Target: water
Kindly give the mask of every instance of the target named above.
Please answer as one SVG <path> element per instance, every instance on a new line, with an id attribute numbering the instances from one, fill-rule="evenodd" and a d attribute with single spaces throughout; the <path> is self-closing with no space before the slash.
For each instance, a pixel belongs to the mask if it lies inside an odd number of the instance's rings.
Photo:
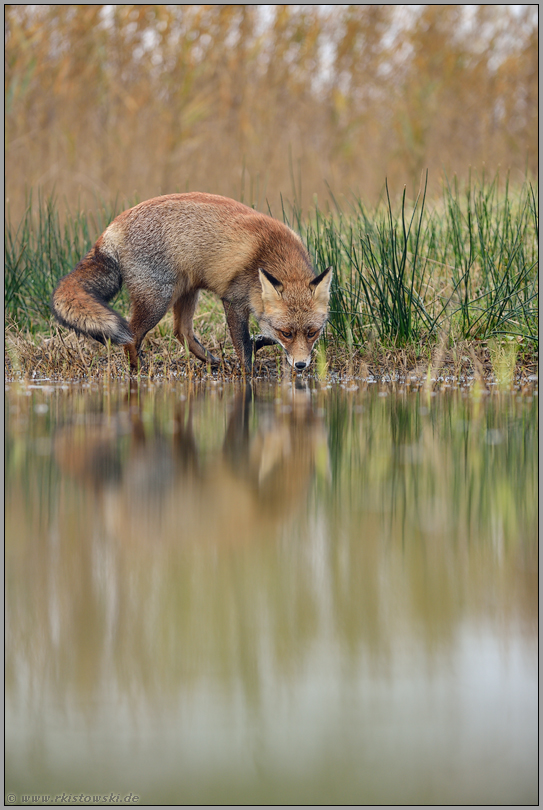
<path id="1" fill-rule="evenodd" d="M 537 393 L 442 389 L 432 393 L 397 385 L 294 386 L 263 383 L 245 389 L 220 383 L 204 386 L 52 385 L 6 385 L 6 791 L 16 797 L 42 795 L 61 802 L 128 801 L 152 804 L 535 804 L 538 800 L 537 519 Z"/>

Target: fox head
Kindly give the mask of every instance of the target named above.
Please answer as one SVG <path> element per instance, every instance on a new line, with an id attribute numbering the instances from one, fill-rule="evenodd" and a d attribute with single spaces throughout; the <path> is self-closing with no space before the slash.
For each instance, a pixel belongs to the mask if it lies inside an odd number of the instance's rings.
<path id="1" fill-rule="evenodd" d="M 328 306 L 333 269 L 329 267 L 314 279 L 308 280 L 304 279 L 281 282 L 265 269 L 259 269 L 259 277 L 262 290 L 262 313 L 259 317 L 259 326 L 265 336 L 280 344 L 285 350 L 289 363 L 298 371 L 305 369 L 309 364 L 313 346 L 323 330 L 328 316 Z"/>

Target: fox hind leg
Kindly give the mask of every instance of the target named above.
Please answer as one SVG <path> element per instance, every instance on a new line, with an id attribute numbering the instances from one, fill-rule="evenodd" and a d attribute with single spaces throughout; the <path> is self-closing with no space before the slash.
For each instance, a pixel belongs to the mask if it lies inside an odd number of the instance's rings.
<path id="1" fill-rule="evenodd" d="M 158 296 L 154 299 L 152 307 L 142 301 L 133 300 L 131 317 L 129 326 L 134 336 L 133 342 L 125 344 L 124 349 L 129 359 L 131 370 L 137 370 L 138 364 L 141 360 L 141 354 L 140 350 L 142 342 L 146 334 L 159 323 L 166 313 L 169 307 L 169 300 L 160 299 Z"/>
<path id="2" fill-rule="evenodd" d="M 220 365 L 216 357 L 204 347 L 196 337 L 193 330 L 193 319 L 200 291 L 196 290 L 185 293 L 178 298 L 173 307 L 174 327 L 174 334 L 183 346 L 187 345 L 190 352 L 203 362 L 213 365 Z"/>

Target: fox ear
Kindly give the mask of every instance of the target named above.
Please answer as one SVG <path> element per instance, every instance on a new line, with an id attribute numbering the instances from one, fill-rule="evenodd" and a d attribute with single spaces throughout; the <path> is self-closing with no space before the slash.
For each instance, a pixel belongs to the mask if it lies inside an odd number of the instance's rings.
<path id="1" fill-rule="evenodd" d="M 259 277 L 262 289 L 262 293 L 263 299 L 267 299 L 274 302 L 280 298 L 283 290 L 283 284 L 271 274 L 260 267 L 259 272 Z"/>
<path id="2" fill-rule="evenodd" d="M 317 303 L 327 306 L 330 294 L 330 288 L 333 271 L 332 267 L 329 267 L 310 282 L 309 286 Z"/>

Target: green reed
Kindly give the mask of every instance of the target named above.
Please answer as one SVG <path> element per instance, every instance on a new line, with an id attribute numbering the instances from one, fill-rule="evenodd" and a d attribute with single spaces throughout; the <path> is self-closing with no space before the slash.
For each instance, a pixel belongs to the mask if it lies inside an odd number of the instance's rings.
<path id="1" fill-rule="evenodd" d="M 463 201 L 456 183 L 445 190 L 446 218 L 442 223 L 441 246 L 449 251 L 443 254 L 443 261 L 451 265 L 454 290 L 451 299 L 454 305 L 449 314 L 460 323 L 461 335 L 466 338 L 485 338 L 502 334 L 519 335 L 537 342 L 538 258 L 538 209 L 534 189 L 528 182 L 516 194 L 512 194 L 508 181 L 500 198 L 496 178 L 491 182 L 473 187 L 470 182 Z"/>
<path id="2" fill-rule="evenodd" d="M 99 235 L 120 210 L 117 203 L 110 205 L 99 202 L 92 213 L 78 210 L 74 213 L 69 210 L 62 218 L 56 198 L 52 195 L 44 199 L 39 194 L 36 203 L 31 191 L 28 196 L 26 211 L 17 226 L 11 222 L 8 208 L 6 213 L 5 230 L 5 314 L 21 327 L 34 331 L 41 331 L 49 326 L 51 318 L 50 301 L 53 290 L 60 278 L 69 272 L 90 249 Z"/>
<path id="3" fill-rule="evenodd" d="M 442 199 L 428 212 L 425 187 L 414 203 L 410 203 L 404 194 L 395 210 L 386 185 L 385 203 L 369 214 L 359 199 L 352 199 L 348 214 L 334 201 L 334 210 L 326 214 L 317 209 L 309 220 L 303 220 L 298 212 L 291 218 L 303 224 L 300 229 L 319 270 L 331 264 L 336 270 L 331 302 L 330 327 L 337 337 L 361 348 L 372 334 L 385 344 L 400 346 L 445 334 L 452 343 L 456 339 L 484 339 L 511 334 L 537 343 L 538 271 L 538 208 L 535 189 L 528 181 L 513 192 L 507 180 L 501 195 L 497 176 L 491 182 L 470 180 L 462 192 L 457 183 L 445 185 Z"/>
<path id="4" fill-rule="evenodd" d="M 303 236 L 318 272 L 331 265 L 334 269 L 328 335 L 350 352 L 362 350 L 368 343 L 378 341 L 384 346 L 399 347 L 446 337 L 448 341 L 499 338 L 507 335 L 538 344 L 538 192 L 528 180 L 514 188 L 497 176 L 490 181 L 470 179 L 462 189 L 456 180 L 445 183 L 441 199 L 428 204 L 425 185 L 414 202 L 407 199 L 405 191 L 398 202 L 393 201 L 386 183 L 382 203 L 373 211 L 367 210 L 358 196 L 341 205 L 333 195 L 326 211 L 318 206 L 304 214 L 297 199 L 292 206 L 283 201 L 282 218 Z M 61 218 L 56 198 L 30 197 L 23 219 L 15 225 L 7 214 L 5 242 L 5 314 L 19 326 L 36 332 L 50 329 L 50 296 L 59 278 L 71 270 L 120 209 L 120 205 L 97 204 L 95 212 L 69 211 Z"/>

